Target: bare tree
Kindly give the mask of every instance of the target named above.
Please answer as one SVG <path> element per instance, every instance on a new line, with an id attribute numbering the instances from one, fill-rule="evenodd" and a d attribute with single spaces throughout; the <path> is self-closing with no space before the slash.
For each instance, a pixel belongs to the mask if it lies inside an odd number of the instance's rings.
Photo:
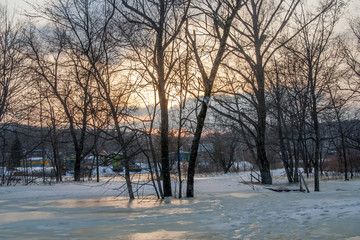
<path id="1" fill-rule="evenodd" d="M 307 174 L 311 168 L 308 160 L 309 158 L 308 142 L 309 138 L 308 133 L 309 125 L 308 121 L 309 117 L 310 100 L 308 95 L 309 89 L 309 83 L 302 76 L 302 67 L 303 65 L 299 59 L 295 58 L 292 52 L 285 49 L 279 53 L 275 60 L 274 73 L 275 75 L 270 83 L 271 83 L 275 108 L 275 113 L 274 114 L 277 120 L 277 124 L 279 139 L 281 130 L 283 138 L 278 140 L 286 143 L 281 148 L 285 148 L 286 154 L 281 156 L 283 161 L 289 162 L 289 173 L 292 173 L 292 177 L 295 182 L 299 181 L 298 177 L 299 163 L 300 159 L 303 159 L 304 169 Z M 289 48 L 296 48 L 297 44 L 297 41 L 293 41 L 286 46 Z"/>
<path id="2" fill-rule="evenodd" d="M 243 91 L 252 95 L 250 98 L 244 98 L 249 100 L 254 107 L 256 112 L 256 119 L 250 121 L 255 131 L 254 137 L 256 148 L 256 162 L 259 168 L 261 174 L 262 182 L 268 184 L 272 184 L 272 179 L 270 173 L 270 164 L 266 155 L 266 121 L 267 117 L 266 102 L 266 92 L 267 84 L 266 71 L 271 60 L 274 55 L 288 40 L 281 35 L 289 24 L 294 13 L 300 1 L 299 0 L 287 1 L 258 1 L 250 0 L 239 13 L 236 18 L 235 25 L 231 35 L 233 54 L 237 64 L 227 64 L 227 67 L 238 74 L 238 78 L 245 82 Z M 247 67 L 243 67 L 245 63 Z"/>
<path id="3" fill-rule="evenodd" d="M 197 66 L 200 73 L 200 83 L 202 95 L 201 108 L 196 117 L 196 128 L 191 146 L 188 173 L 186 196 L 189 197 L 194 197 L 194 183 L 195 167 L 201 136 L 203 130 L 210 99 L 213 94 L 213 87 L 221 64 L 225 55 L 228 39 L 234 18 L 243 4 L 243 1 L 238 0 L 234 2 L 220 0 L 211 3 L 209 2 L 195 2 L 200 7 L 200 15 L 199 19 L 194 19 L 194 23 L 197 23 L 197 26 L 193 26 L 193 33 L 189 27 L 187 30 L 188 32 L 187 37 L 189 38 L 192 50 L 194 53 Z M 208 34 L 208 39 L 199 41 L 197 34 L 198 33 L 202 35 L 202 34 Z M 207 46 L 203 42 L 211 43 L 212 49 L 206 50 Z M 203 56 L 207 56 L 210 60 L 209 67 L 205 67 L 209 64 Z M 207 25 L 207 21 L 212 21 L 212 26 Z M 198 28 L 196 32 L 194 28 Z M 204 48 L 205 52 L 201 49 Z"/>
<path id="4" fill-rule="evenodd" d="M 165 197 L 172 196 L 169 160 L 169 148 L 168 144 L 169 126 L 168 106 L 169 80 L 173 74 L 173 67 L 177 60 L 172 53 L 171 46 L 181 30 L 184 23 L 187 17 L 190 1 L 184 0 L 175 2 L 166 0 L 152 1 L 137 0 L 133 1 L 122 0 L 119 4 L 113 0 L 109 0 L 113 5 L 133 27 L 130 32 L 122 26 L 122 30 L 129 35 L 129 39 L 132 43 L 133 58 L 140 63 L 142 69 L 157 90 L 159 97 L 161 120 L 160 132 L 161 136 L 161 159 L 163 183 L 163 191 Z"/>
<path id="5" fill-rule="evenodd" d="M 309 24 L 309 18 L 312 18 L 311 14 L 302 5 L 302 11 L 298 18 L 298 23 L 301 30 L 300 38 L 303 40 L 297 43 L 302 45 L 301 51 L 299 50 L 294 52 L 304 66 L 303 75 L 306 78 L 309 85 L 309 95 L 313 134 L 313 138 L 315 146 L 313 163 L 314 167 L 315 187 L 314 186 L 315 191 L 320 191 L 319 180 L 319 166 L 321 151 L 321 136 L 319 122 L 319 112 L 323 109 L 320 105 L 321 98 L 323 95 L 327 82 L 331 80 L 326 73 L 329 69 L 327 66 L 328 62 L 331 61 L 332 54 L 328 47 L 332 38 L 334 27 L 339 18 L 343 5 L 341 1 L 329 1 L 326 5 L 328 10 L 318 17 L 316 20 Z"/>
<path id="6" fill-rule="evenodd" d="M 351 116 L 351 110 L 352 106 L 356 100 L 356 91 L 352 91 L 355 89 L 344 88 L 349 81 L 346 80 L 353 78 L 353 73 L 350 69 L 346 67 L 347 60 L 342 53 L 344 44 L 343 41 L 333 41 L 331 45 L 333 59 L 328 62 L 327 78 L 335 80 L 331 81 L 328 81 L 325 89 L 329 103 L 329 109 L 327 112 L 327 121 L 329 124 L 329 131 L 331 135 L 333 143 L 338 153 L 340 162 L 344 164 L 339 166 L 340 172 L 343 166 L 345 182 L 349 180 L 348 173 L 350 160 L 347 153 L 350 146 L 347 138 L 350 134 L 351 129 L 354 122 Z M 351 163 L 350 165 L 351 174 L 352 174 Z"/>
<path id="7" fill-rule="evenodd" d="M 184 151 L 184 139 L 187 134 L 186 124 L 189 120 L 191 113 L 187 111 L 186 107 L 188 102 L 190 88 L 194 77 L 191 71 L 192 55 L 190 50 L 190 46 L 186 37 L 186 32 L 179 33 L 179 39 L 174 42 L 173 53 L 178 60 L 174 69 L 175 73 L 171 81 L 171 85 L 172 93 L 170 96 L 169 100 L 173 105 L 170 111 L 170 118 L 174 124 L 174 128 L 173 132 L 176 146 L 174 152 L 176 156 L 176 167 L 178 178 L 178 197 L 182 198 L 183 179 L 182 178 L 183 173 L 182 168 L 182 155 L 181 151 Z M 183 46 L 183 40 L 181 39 L 185 39 L 185 46 Z"/>
<path id="8" fill-rule="evenodd" d="M 128 113 L 131 94 L 136 86 L 128 76 L 122 76 L 120 72 L 121 65 L 121 51 L 120 36 L 112 33 L 115 24 L 113 20 L 115 13 L 115 9 L 113 5 L 105 1 L 95 1 L 91 2 L 83 0 L 81 1 L 75 1 L 71 4 L 67 5 L 65 1 L 60 1 L 58 6 L 62 15 L 58 14 L 58 21 L 61 20 L 63 25 L 73 38 L 69 42 L 74 48 L 74 54 L 81 63 L 81 68 L 89 74 L 96 85 L 96 93 L 93 97 L 92 103 L 94 103 L 96 96 L 96 101 L 104 101 L 107 106 L 103 110 L 107 111 L 112 120 L 111 122 L 115 128 L 116 132 L 116 139 L 120 146 L 119 152 L 121 152 L 124 158 L 125 174 L 126 185 L 130 199 L 134 199 L 134 195 L 131 182 L 130 171 L 130 162 L 132 157 L 128 149 L 130 143 L 123 137 L 126 133 L 121 125 Z M 93 108 L 93 112 L 96 119 L 96 112 L 101 110 L 97 108 Z M 98 118 L 95 122 L 101 122 L 102 118 Z M 104 117 L 101 113 L 97 113 L 100 117 Z"/>
<path id="9" fill-rule="evenodd" d="M 206 139 L 211 143 L 213 147 L 213 151 L 208 151 L 208 153 L 215 164 L 226 174 L 229 172 L 232 167 L 234 167 L 236 161 L 239 154 L 238 148 L 240 141 L 240 136 L 237 132 L 230 130 L 220 131 L 222 132 L 217 131 L 207 134 Z"/>
<path id="10" fill-rule="evenodd" d="M 143 132 L 145 139 L 146 144 L 138 144 L 141 145 L 147 146 L 143 148 L 143 152 L 147 160 L 150 172 L 152 182 L 158 198 L 164 198 L 163 189 L 162 189 L 160 172 L 159 169 L 158 158 L 157 158 L 154 136 L 155 121 L 158 110 L 158 102 L 156 96 L 156 89 L 154 89 L 154 105 L 148 105 L 148 100 L 144 97 L 143 93 L 138 92 L 139 97 L 144 102 L 146 111 L 146 118 L 141 121 L 143 125 Z"/>
<path id="11" fill-rule="evenodd" d="M 60 158 L 60 148 L 58 128 L 59 128 L 59 121 L 55 107 L 51 105 L 51 99 L 45 95 L 44 98 L 48 106 L 48 107 L 44 108 L 47 109 L 49 117 L 49 121 L 48 125 L 49 131 L 49 141 L 51 146 L 52 152 L 52 163 L 55 170 L 56 181 L 60 182 L 62 181 L 63 169 L 64 168 L 63 163 Z M 40 93 L 43 94 L 45 93 Z"/>
<path id="12" fill-rule="evenodd" d="M 31 28 L 28 32 L 25 39 L 28 49 L 27 57 L 30 61 L 29 68 L 32 71 L 34 79 L 45 88 L 49 92 L 48 96 L 55 100 L 53 104 L 58 107 L 60 106 L 66 119 L 65 123 L 69 128 L 71 135 L 75 154 L 74 177 L 74 181 L 80 181 L 81 173 L 81 163 L 89 151 L 86 147 L 87 131 L 90 115 L 90 104 L 92 100 L 92 95 L 96 91 L 92 75 L 84 69 L 81 54 L 78 50 L 74 41 L 74 37 L 65 22 L 62 11 L 67 10 L 69 6 L 64 6 L 60 0 L 57 5 L 51 2 L 46 8 L 37 7 L 38 17 L 49 22 L 48 26 L 38 30 Z"/>
<path id="13" fill-rule="evenodd" d="M 266 149 L 267 117 L 267 92 L 271 86 L 270 81 L 274 74 L 270 74 L 272 67 L 272 60 L 277 53 L 301 32 L 302 28 L 308 25 L 317 19 L 332 6 L 334 5 L 334 0 L 327 3 L 320 11 L 309 18 L 300 29 L 293 31 L 290 25 L 294 24 L 293 18 L 300 3 L 299 0 L 292 1 L 247 1 L 246 4 L 238 14 L 234 22 L 234 26 L 230 35 L 231 41 L 230 47 L 232 55 L 224 64 L 229 70 L 227 79 L 237 83 L 229 84 L 229 81 L 224 81 L 223 85 L 219 87 L 221 93 L 231 94 L 237 99 L 235 105 L 223 103 L 222 107 L 226 108 L 234 113 L 240 110 L 240 117 L 232 119 L 239 122 L 244 129 L 253 137 L 256 150 L 256 163 L 260 170 L 263 183 L 272 184 L 272 179 L 270 173 L 270 163 L 267 158 Z M 243 107 L 236 106 L 239 102 L 241 105 L 244 101 L 249 103 Z M 242 120 L 249 124 L 241 124 Z M 248 111 L 249 106 L 254 110 Z M 232 117 L 229 113 L 227 116 Z"/>
<path id="14" fill-rule="evenodd" d="M 332 107 L 333 114 L 328 114 L 331 116 L 335 116 L 336 124 L 335 128 L 332 123 L 331 125 L 335 130 L 335 136 L 332 136 L 332 140 L 339 154 L 339 156 L 343 161 L 344 176 L 345 182 L 349 180 L 348 174 L 349 170 L 349 161 L 347 153 L 348 146 L 346 137 L 348 134 L 346 125 L 345 120 L 346 113 L 350 112 L 347 108 L 348 103 L 351 101 L 352 95 L 340 90 L 339 88 L 335 88 L 328 86 L 329 95 L 329 99 L 331 103 Z M 335 121 L 331 118 L 331 122 Z M 341 171 L 341 165 L 339 169 Z"/>
<path id="15" fill-rule="evenodd" d="M 17 96 L 21 90 L 21 75 L 23 62 L 23 58 L 21 40 L 21 29 L 19 24 L 11 17 L 6 5 L 4 6 L 0 3 L 0 122 L 3 122 L 4 118 L 14 105 Z M 2 170 L 2 183 L 5 183 L 5 174 L 6 156 L 5 151 L 7 138 L 4 133 L 2 137 L 2 164 L 1 162 Z M 5 128 L 3 130 L 5 134 Z"/>
<path id="16" fill-rule="evenodd" d="M 23 71 L 24 60 L 23 49 L 21 41 L 21 30 L 20 23 L 17 23 L 10 15 L 6 6 L 2 6 L 0 3 L 0 121 L 2 121 L 5 115 L 15 100 L 17 95 L 21 89 L 21 74 Z"/>
<path id="17" fill-rule="evenodd" d="M 280 150 L 280 157 L 282 161 L 289 183 L 297 182 L 297 178 L 296 174 L 298 170 L 298 163 L 294 167 L 289 141 L 290 138 L 289 133 L 289 118 L 287 118 L 287 114 L 289 110 L 289 104 L 286 103 L 289 99 L 287 83 L 286 81 L 289 77 L 287 69 L 288 64 L 288 59 L 284 53 L 279 56 L 280 60 L 274 60 L 273 63 L 273 71 L 268 73 L 268 77 L 273 80 L 270 80 L 271 87 L 269 92 L 272 99 L 269 104 L 270 108 L 270 114 L 273 115 L 276 120 L 276 129 L 278 137 L 278 143 Z M 280 61 L 282 57 L 284 61 Z"/>
<path id="18" fill-rule="evenodd" d="M 348 65 L 356 76 L 358 80 L 360 77 L 360 61 L 359 57 L 360 31 L 360 20 L 358 17 L 357 19 L 353 19 L 351 23 L 350 24 L 353 34 L 355 37 L 355 42 L 351 42 L 352 46 L 344 49 L 344 54 Z M 359 86 L 360 88 L 358 81 L 355 81 L 356 84 L 350 84 L 352 90 L 353 88 L 353 91 L 359 92 Z"/>

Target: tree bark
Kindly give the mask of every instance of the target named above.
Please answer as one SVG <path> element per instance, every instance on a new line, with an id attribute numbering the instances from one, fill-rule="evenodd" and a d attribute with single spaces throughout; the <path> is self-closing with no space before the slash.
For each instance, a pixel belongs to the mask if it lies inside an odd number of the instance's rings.
<path id="1" fill-rule="evenodd" d="M 194 182 L 195 168 L 197 156 L 198 149 L 206 117 L 208 106 L 212 92 L 213 85 L 215 81 L 219 67 L 222 62 L 223 58 L 226 48 L 227 44 L 227 40 L 229 36 L 232 24 L 235 17 L 242 5 L 242 1 L 237 0 L 234 7 L 231 10 L 230 14 L 226 17 L 225 21 L 221 22 L 217 16 L 218 12 L 214 12 L 213 20 L 214 24 L 217 29 L 217 37 L 219 41 L 219 47 L 215 58 L 209 74 L 204 70 L 203 63 L 199 54 L 197 46 L 196 39 L 192 39 L 192 38 L 189 32 L 186 33 L 189 38 L 195 55 L 197 65 L 199 69 L 201 74 L 204 87 L 204 97 L 201 105 L 201 109 L 197 117 L 197 121 L 196 128 L 191 148 L 190 155 L 188 173 L 186 196 L 189 197 L 194 197 Z M 222 25 L 223 32 L 221 36 L 219 31 L 219 25 Z M 219 11 L 221 4 L 221 2 L 216 10 Z M 196 36 L 194 32 L 194 37 Z"/>
<path id="2" fill-rule="evenodd" d="M 208 107 L 208 104 L 205 99 L 209 99 L 209 97 L 205 97 L 204 100 L 201 105 L 201 109 L 197 118 L 196 132 L 195 132 L 191 147 L 189 165 L 188 170 L 187 189 L 186 193 L 186 197 L 194 197 L 194 182 L 195 170 L 196 162 L 201 136 L 205 121 Z"/>
<path id="3" fill-rule="evenodd" d="M 170 169 L 169 160 L 169 149 L 168 130 L 169 126 L 168 121 L 168 109 L 166 95 L 165 93 L 161 93 L 160 99 L 161 119 L 161 158 L 162 168 L 161 168 L 163 180 L 163 191 L 164 197 L 167 197 L 172 196 L 171 181 Z"/>
<path id="4" fill-rule="evenodd" d="M 256 141 L 257 155 L 257 161 L 260 169 L 262 179 L 262 183 L 267 184 L 272 184 L 272 179 L 270 171 L 270 164 L 267 158 L 266 151 L 266 115 L 267 115 L 266 111 L 265 90 L 265 81 L 264 70 L 262 64 L 262 60 L 260 56 L 260 48 L 256 48 L 258 53 L 257 64 L 257 70 L 256 79 L 258 87 L 256 94 L 257 104 L 258 102 L 257 109 L 257 133 L 255 141 Z"/>

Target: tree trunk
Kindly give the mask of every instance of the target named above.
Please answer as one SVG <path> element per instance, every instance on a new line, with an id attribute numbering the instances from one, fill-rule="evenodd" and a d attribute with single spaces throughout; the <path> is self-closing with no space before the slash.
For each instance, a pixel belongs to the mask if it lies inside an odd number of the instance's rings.
<path id="1" fill-rule="evenodd" d="M 152 157 L 154 165 L 154 170 L 156 178 L 156 179 L 158 186 L 159 193 L 161 198 L 163 199 L 164 197 L 163 189 L 161 183 L 159 171 L 159 167 L 157 162 L 156 159 L 155 149 L 154 148 L 152 139 L 151 134 L 152 131 L 150 129 L 149 138 L 149 143 Z M 151 165 L 150 160 L 148 161 L 149 165 L 150 167 Z M 152 127 L 151 128 L 152 130 Z M 152 177 L 153 179 L 153 176 Z M 154 185 L 155 187 L 155 184 Z M 156 187 L 155 188 L 156 190 Z"/>
<path id="2" fill-rule="evenodd" d="M 130 200 L 133 200 L 135 198 L 134 195 L 132 187 L 130 174 L 129 165 L 129 160 L 126 156 L 125 158 L 125 178 L 127 187 Z"/>
<path id="3" fill-rule="evenodd" d="M 345 138 L 343 130 L 341 121 L 340 116 L 337 110 L 335 110 L 336 112 L 338 124 L 340 134 L 341 138 L 341 142 L 342 156 L 344 160 L 344 165 L 345 177 L 345 181 L 347 181 L 349 180 L 348 175 L 348 167 L 347 162 L 346 147 Z"/>
<path id="4" fill-rule="evenodd" d="M 259 87 L 258 92 L 256 95 L 258 101 L 257 112 L 258 121 L 257 126 L 256 146 L 257 150 L 257 163 L 258 163 L 262 178 L 262 183 L 267 184 L 272 184 L 272 178 L 270 172 L 270 165 L 267 159 L 266 153 L 265 142 L 266 136 L 265 138 L 266 132 L 266 107 L 265 98 L 264 85 L 264 81 L 258 79 L 258 83 Z"/>
<path id="5" fill-rule="evenodd" d="M 99 182 L 99 157 L 97 153 L 96 158 L 96 172 L 97 182 Z"/>
<path id="6" fill-rule="evenodd" d="M 194 136 L 194 137 L 191 148 L 190 155 L 188 171 L 187 188 L 186 193 L 186 197 L 194 197 L 194 180 L 196 161 L 198 152 L 198 148 L 200 143 L 201 136 L 205 121 L 207 112 L 209 97 L 205 97 L 203 103 L 202 101 L 201 109 L 197 118 L 197 122 L 196 129 Z"/>
<path id="7" fill-rule="evenodd" d="M 166 93 L 161 91 L 159 91 L 159 95 L 161 93 L 160 99 L 161 119 L 161 158 L 163 183 L 163 189 L 164 197 L 172 196 L 171 181 L 170 169 L 169 160 L 169 153 L 168 126 L 168 105 L 167 107 L 168 102 L 166 99 Z"/>
<path id="8" fill-rule="evenodd" d="M 265 146 L 265 144 L 263 143 L 259 143 L 258 141 L 257 146 L 257 159 L 261 176 L 261 182 L 264 184 L 272 184 L 272 179 L 270 171 L 270 165 L 266 157 Z"/>
<path id="9" fill-rule="evenodd" d="M 82 159 L 81 152 L 80 154 L 77 150 L 76 155 L 74 169 L 74 181 L 80 181 L 81 179 L 81 165 Z"/>
<path id="10" fill-rule="evenodd" d="M 291 173 L 292 172 L 292 168 L 290 168 L 288 158 L 287 149 L 286 149 L 283 137 L 281 123 L 279 123 L 278 127 L 278 131 L 279 139 L 280 143 L 281 157 L 283 164 L 287 177 L 289 183 L 290 183 L 294 182 L 293 177 Z"/>
<path id="11" fill-rule="evenodd" d="M 347 155 L 349 160 L 350 168 L 350 177 L 352 180 L 353 176 L 353 167 L 352 160 L 350 155 L 350 151 L 348 148 L 348 154 Z"/>
<path id="12" fill-rule="evenodd" d="M 314 166 L 314 191 L 320 191 L 319 171 L 319 167 L 320 149 L 320 141 L 319 128 L 319 124 L 318 119 L 316 105 L 317 107 L 316 101 L 316 97 L 314 92 L 312 92 L 313 96 L 312 97 L 313 102 L 312 111 L 312 117 L 314 126 L 315 142 L 315 149 L 314 162 L 313 160 Z"/>
<path id="13" fill-rule="evenodd" d="M 182 162 L 180 150 L 181 144 L 181 128 L 182 110 L 180 106 L 180 122 L 178 131 L 177 144 L 177 164 L 178 178 L 179 184 L 178 197 L 181 198 L 182 198 L 182 177 L 181 160 Z"/>
<path id="14" fill-rule="evenodd" d="M 197 64 L 201 73 L 204 86 L 204 98 L 202 102 L 201 109 L 197 117 L 197 121 L 196 128 L 191 148 L 190 154 L 187 184 L 186 197 L 194 197 L 194 182 L 195 168 L 198 149 L 200 142 L 201 136 L 205 121 L 206 117 L 207 111 L 208 106 L 212 92 L 212 88 L 220 65 L 227 46 L 227 39 L 230 33 L 232 22 L 241 6 L 242 1 L 236 1 L 236 6 L 232 10 L 231 14 L 227 17 L 225 22 L 223 22 L 223 36 L 218 36 L 220 41 L 218 51 L 214 60 L 209 77 L 203 68 L 203 64 L 200 57 L 198 53 L 198 49 L 196 45 L 196 40 L 192 39 L 191 40 Z M 192 38 L 188 31 L 187 37 Z M 217 22 L 220 19 L 214 19 L 214 22 Z"/>

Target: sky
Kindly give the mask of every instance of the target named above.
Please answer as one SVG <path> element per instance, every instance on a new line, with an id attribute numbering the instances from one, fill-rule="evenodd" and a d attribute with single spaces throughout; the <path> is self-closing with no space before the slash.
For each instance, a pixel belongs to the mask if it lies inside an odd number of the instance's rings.
<path id="1" fill-rule="evenodd" d="M 24 2 L 27 1 L 33 3 L 40 3 L 44 1 L 45 0 L 0 0 L 0 3 L 3 5 L 7 3 L 11 8 L 22 9 L 26 9 L 27 4 Z M 355 14 L 359 12 L 360 10 L 360 1 L 358 0 L 350 0 L 350 5 L 349 9 L 351 13 L 351 14 Z"/>
<path id="2" fill-rule="evenodd" d="M 43 0 L 0 0 L 0 4 L 3 5 L 4 5 L 8 4 L 9 8 L 14 10 L 18 12 L 21 12 L 26 9 L 26 10 L 30 10 L 27 8 L 29 8 L 26 2 L 24 1 L 27 1 L 31 3 L 40 3 L 45 1 Z M 345 18 L 347 19 L 351 18 L 350 16 L 354 17 L 355 16 L 360 17 L 360 13 L 359 15 L 360 9 L 360 1 L 358 0 L 350 0 L 350 4 L 348 9 L 348 13 L 345 14 Z M 347 20 L 343 21 L 342 21 L 341 25 L 345 24 Z"/>
<path id="3" fill-rule="evenodd" d="M 0 0 L 0 4 L 3 5 L 8 5 L 10 10 L 15 10 L 16 12 L 20 12 L 20 13 L 24 11 L 25 10 L 29 10 L 29 7 L 26 1 L 32 3 L 41 3 L 45 0 Z"/>
<path id="4" fill-rule="evenodd" d="M 18 9 L 20 8 L 24 9 L 26 6 L 26 4 L 24 0 L 0 0 L 0 2 L 2 5 L 6 5 L 7 4 L 10 8 L 14 9 Z M 42 0 L 40 0 L 29 0 L 32 2 L 38 2 Z"/>
<path id="5" fill-rule="evenodd" d="M 0 0 L 0 5 L 3 6 L 8 6 L 8 10 L 11 14 L 13 11 L 17 14 L 16 15 L 21 12 L 24 10 L 22 9 L 26 9 L 26 4 L 24 0 Z M 32 1 L 39 1 L 37 0 L 29 0 Z"/>
<path id="6" fill-rule="evenodd" d="M 335 28 L 335 33 L 340 34 L 340 35 L 344 33 L 346 34 L 350 34 L 351 36 L 351 30 L 349 24 L 350 20 L 356 18 L 360 18 L 360 0 L 347 0 L 349 1 L 349 5 L 342 18 L 337 24 Z M 0 4 L 2 5 L 6 5 L 6 3 L 9 7 L 10 11 L 14 10 L 16 16 L 20 16 L 16 14 L 19 13 L 23 13 L 25 9 L 26 11 L 31 12 L 31 8 L 29 6 L 26 2 L 32 3 L 36 3 L 40 4 L 46 0 L 0 0 Z M 314 1 L 312 0 L 307 0 L 310 1 Z"/>
<path id="7" fill-rule="evenodd" d="M 0 0 L 0 2 L 3 6 L 4 5 L 7 3 L 10 7 L 10 8 L 18 10 L 22 10 L 26 9 L 27 5 L 25 1 L 27 1 L 33 3 L 40 3 L 44 1 L 45 0 Z M 360 9 L 360 1 L 358 0 L 350 0 L 350 2 L 349 11 L 351 15 L 355 15 L 355 14 L 359 13 Z"/>

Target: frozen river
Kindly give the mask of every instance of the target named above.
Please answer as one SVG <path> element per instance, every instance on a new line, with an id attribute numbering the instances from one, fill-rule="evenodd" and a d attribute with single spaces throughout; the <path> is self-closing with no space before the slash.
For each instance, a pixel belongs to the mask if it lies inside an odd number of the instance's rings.
<path id="1" fill-rule="evenodd" d="M 286 192 L 273 192 L 260 187 L 253 191 L 250 187 L 240 183 L 237 175 L 198 179 L 196 183 L 197 191 L 195 199 L 167 199 L 162 201 L 151 198 L 129 202 L 124 198 L 115 198 L 116 192 L 111 185 L 101 185 L 85 183 L 81 184 L 67 183 L 50 186 L 38 185 L 30 186 L 0 187 L 0 239 L 344 239 L 355 240 L 360 239 L 360 180 L 354 180 L 349 182 L 339 181 L 321 182 L 321 192 L 316 193 Z"/>

